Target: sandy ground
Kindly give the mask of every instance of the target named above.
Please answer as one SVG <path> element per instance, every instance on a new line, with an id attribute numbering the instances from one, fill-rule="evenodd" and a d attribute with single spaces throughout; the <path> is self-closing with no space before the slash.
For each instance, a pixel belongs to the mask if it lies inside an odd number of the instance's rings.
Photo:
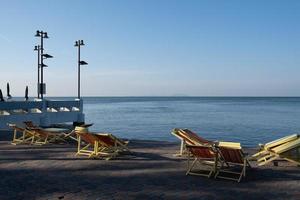
<path id="1" fill-rule="evenodd" d="M 175 143 L 152 141 L 131 141 L 129 146 L 132 151 L 130 155 L 123 155 L 114 160 L 90 159 L 75 156 L 76 144 L 66 144 L 37 146 L 23 145 L 12 146 L 9 141 L 0 141 L 0 199 L 81 199 L 180 199 L 300 199 L 300 167 L 281 161 L 277 167 L 270 165 L 258 168 L 252 161 L 253 168 L 247 171 L 247 177 L 239 183 L 233 181 L 195 176 L 186 176 L 186 159 L 172 156 L 179 148 L 179 144 Z M 253 149 L 246 149 L 249 153 L 253 153 Z"/>

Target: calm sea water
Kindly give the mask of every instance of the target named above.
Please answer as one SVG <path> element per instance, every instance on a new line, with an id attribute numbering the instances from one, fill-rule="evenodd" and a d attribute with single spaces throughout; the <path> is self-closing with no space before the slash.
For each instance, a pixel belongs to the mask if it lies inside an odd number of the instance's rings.
<path id="1" fill-rule="evenodd" d="M 300 133 L 300 98 L 276 98 L 220 97 L 88 97 L 84 99 L 84 111 L 86 115 L 86 123 L 95 123 L 90 129 L 93 131 L 101 131 L 110 132 L 120 137 L 132 139 L 162 140 L 169 141 L 177 141 L 179 140 L 170 134 L 171 130 L 176 127 L 191 129 L 207 139 L 216 140 L 235 141 L 240 142 L 245 146 L 255 146 L 259 143 L 263 143 L 288 134 Z"/>

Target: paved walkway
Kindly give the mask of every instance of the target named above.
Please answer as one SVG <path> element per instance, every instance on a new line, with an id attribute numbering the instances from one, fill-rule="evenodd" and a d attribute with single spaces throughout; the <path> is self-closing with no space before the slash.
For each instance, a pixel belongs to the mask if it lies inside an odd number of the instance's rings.
<path id="1" fill-rule="evenodd" d="M 163 142 L 143 141 L 132 141 L 129 146 L 133 152 L 132 155 L 125 155 L 117 159 L 108 161 L 103 160 L 87 159 L 83 157 L 75 157 L 76 145 L 56 145 L 34 146 L 23 145 L 13 146 L 3 140 L 0 144 L 0 199 L 73 199 L 120 199 L 124 200 L 131 199 L 241 199 L 300 199 L 300 168 L 295 166 L 286 167 L 288 163 L 280 163 L 279 167 L 268 166 L 255 168 L 248 172 L 247 178 L 240 183 L 217 179 L 210 179 L 202 177 L 185 175 L 186 163 L 184 159 L 178 158 L 171 155 L 179 149 L 179 144 Z"/>

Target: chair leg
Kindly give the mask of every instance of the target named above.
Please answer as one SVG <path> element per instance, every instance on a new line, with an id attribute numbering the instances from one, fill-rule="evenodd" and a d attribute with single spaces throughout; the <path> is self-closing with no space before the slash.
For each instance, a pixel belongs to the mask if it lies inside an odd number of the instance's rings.
<path id="1" fill-rule="evenodd" d="M 16 145 L 17 143 L 16 136 L 17 132 L 15 128 L 13 136 L 12 144 Z"/>
<path id="2" fill-rule="evenodd" d="M 192 163 L 190 167 L 190 169 L 189 167 L 186 173 L 186 175 L 190 174 L 191 170 L 193 169 L 195 164 L 196 164 L 197 160 L 197 158 L 195 158 L 195 159 Z"/>
<path id="3" fill-rule="evenodd" d="M 246 177 L 246 171 L 247 163 L 249 163 L 247 159 L 244 160 L 243 171 L 243 176 Z M 249 165 L 251 168 L 250 164 Z"/>
<path id="4" fill-rule="evenodd" d="M 82 137 L 78 136 L 78 142 L 77 151 L 77 155 L 80 151 L 81 145 L 81 138 Z"/>

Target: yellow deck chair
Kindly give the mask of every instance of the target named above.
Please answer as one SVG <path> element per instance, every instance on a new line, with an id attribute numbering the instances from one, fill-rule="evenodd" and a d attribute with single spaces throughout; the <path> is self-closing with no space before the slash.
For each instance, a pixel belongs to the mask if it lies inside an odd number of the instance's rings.
<path id="1" fill-rule="evenodd" d="M 13 128 L 13 138 L 11 144 L 15 145 L 24 143 L 28 143 L 32 142 L 33 136 L 31 133 L 24 128 L 16 125 L 17 124 L 8 124 L 8 125 L 12 130 Z"/>
<path id="2" fill-rule="evenodd" d="M 219 159 L 221 160 L 221 164 L 217 171 L 215 175 L 215 178 L 221 178 L 235 181 L 240 182 L 242 178 L 246 176 L 246 170 L 247 166 L 251 167 L 246 155 L 243 151 L 241 146 L 240 143 L 228 142 L 219 142 L 216 146 L 217 149 L 219 154 Z"/>
<path id="3" fill-rule="evenodd" d="M 212 143 L 212 142 L 205 139 L 199 136 L 195 133 L 192 131 L 188 129 L 182 129 L 176 128 L 172 130 L 171 133 L 172 134 L 176 137 L 181 140 L 181 144 L 179 153 L 174 155 L 179 156 L 183 156 L 186 152 L 186 145 L 201 145 L 205 144 Z"/>
<path id="4" fill-rule="evenodd" d="M 41 128 L 27 128 L 27 132 L 28 131 L 32 132 L 33 136 L 32 144 L 38 145 L 42 145 L 50 143 L 54 143 L 59 141 L 61 142 L 65 142 L 64 137 L 65 139 L 65 137 L 64 133 L 53 132 L 47 131 Z"/>
<path id="5" fill-rule="evenodd" d="M 115 157 L 120 153 L 125 151 L 129 151 L 129 150 L 127 146 L 128 142 L 125 142 L 119 139 L 111 134 L 95 133 L 88 132 L 86 129 L 82 128 L 76 128 L 76 132 L 78 136 L 78 147 L 76 155 L 85 155 L 89 157 L 104 157 L 108 160 Z"/>
<path id="6" fill-rule="evenodd" d="M 43 129 L 43 128 L 36 125 L 31 121 L 26 121 L 22 122 L 26 125 L 26 132 L 27 132 L 32 135 L 32 139 L 31 144 L 38 145 L 42 145 L 58 141 L 64 141 L 65 137 L 66 137 L 64 133 L 54 132 L 48 131 Z"/>
<path id="7" fill-rule="evenodd" d="M 262 154 L 260 154 L 257 156 L 255 155 L 257 159 L 258 165 L 261 166 L 271 162 L 279 159 L 283 159 L 296 164 L 299 165 L 300 165 L 300 138 L 299 136 L 295 139 L 290 141 L 272 148 Z"/>
<path id="8" fill-rule="evenodd" d="M 258 160 L 257 161 L 259 166 L 261 166 L 274 161 L 278 159 L 282 159 L 295 163 L 299 165 L 300 163 L 300 140 L 299 135 L 295 134 L 294 134 L 276 140 L 265 144 L 266 145 L 260 145 L 260 149 L 257 154 L 252 155 L 252 159 Z"/>

